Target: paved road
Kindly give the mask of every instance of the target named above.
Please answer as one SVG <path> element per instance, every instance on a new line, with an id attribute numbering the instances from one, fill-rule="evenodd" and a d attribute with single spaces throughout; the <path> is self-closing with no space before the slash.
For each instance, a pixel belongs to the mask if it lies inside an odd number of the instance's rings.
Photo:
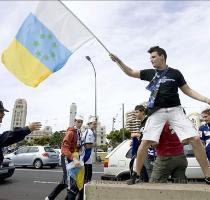
<path id="1" fill-rule="evenodd" d="M 39 170 L 38 170 L 31 168 L 16 168 L 15 174 L 9 179 L 5 180 L 4 182 L 0 183 L 0 200 L 44 200 L 45 196 L 49 195 L 48 194 L 58 183 L 62 176 L 62 170 L 61 168 L 53 169 L 46 168 Z M 93 166 L 93 180 L 100 180 L 100 178 L 103 173 L 103 168 L 101 164 L 98 164 Z M 63 191 L 58 197 L 57 200 L 63 200 L 65 196 L 66 192 L 67 191 Z"/>

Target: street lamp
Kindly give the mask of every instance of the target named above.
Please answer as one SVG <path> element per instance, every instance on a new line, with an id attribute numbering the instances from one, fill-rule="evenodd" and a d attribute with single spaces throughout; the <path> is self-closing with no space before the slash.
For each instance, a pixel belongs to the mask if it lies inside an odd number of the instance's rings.
<path id="1" fill-rule="evenodd" d="M 97 92 L 96 85 L 97 87 L 96 82 L 96 71 L 94 66 L 92 62 L 90 57 L 88 56 L 84 57 L 90 62 L 94 71 L 95 81 L 95 119 L 97 124 Z M 95 154 L 95 158 L 97 162 L 97 127 L 96 130 L 96 143 Z"/>

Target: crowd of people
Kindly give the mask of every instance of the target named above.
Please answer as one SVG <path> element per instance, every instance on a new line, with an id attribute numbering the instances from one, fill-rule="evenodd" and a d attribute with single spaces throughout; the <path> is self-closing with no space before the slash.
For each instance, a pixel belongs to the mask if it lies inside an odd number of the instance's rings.
<path id="1" fill-rule="evenodd" d="M 121 69 L 129 76 L 150 82 L 147 88 L 151 93 L 147 106 L 139 105 L 135 107 L 136 118 L 142 122 L 139 129 L 131 133 L 132 143 L 132 158 L 130 164 L 130 178 L 126 183 L 130 185 L 140 182 L 145 182 L 166 183 L 170 175 L 174 183 L 175 182 L 187 183 L 185 173 L 187 166 L 187 160 L 184 154 L 183 144 L 191 144 L 193 148 L 195 156 L 200 165 L 204 175 L 206 184 L 210 184 L 210 172 L 208 167 L 210 158 L 210 109 L 206 109 L 201 113 L 203 118 L 206 123 L 199 128 L 200 136 L 194 127 L 191 121 L 187 118 L 181 105 L 178 90 L 179 87 L 183 93 L 192 98 L 205 103 L 210 104 L 210 99 L 198 93 L 189 87 L 182 74 L 179 70 L 169 67 L 166 63 L 167 56 L 166 51 L 158 46 L 149 48 L 150 59 L 154 69 L 134 70 L 126 65 L 114 54 L 110 54 L 111 59 L 118 64 Z M 83 200 L 84 185 L 92 180 L 92 174 L 93 150 L 96 145 L 96 137 L 95 132 L 97 125 L 97 121 L 95 117 L 90 118 L 88 122 L 88 128 L 81 134 L 81 129 L 83 122 L 83 117 L 79 115 L 75 117 L 74 126 L 68 128 L 61 144 L 61 163 L 63 171 L 63 176 L 61 181 L 44 200 L 53 200 L 63 189 L 67 190 L 66 200 Z M 18 142 L 33 131 L 41 128 L 41 122 L 34 122 L 23 128 L 19 128 L 12 131 L 7 131 L 0 135 L 0 165 L 3 160 L 2 148 Z M 4 107 L 0 100 L 0 122 L 1 124 L 5 112 L 9 112 Z M 134 171 L 134 161 L 136 158 L 136 166 Z M 109 152 L 112 150 L 110 145 Z"/>
<path id="2" fill-rule="evenodd" d="M 84 133 L 81 133 L 81 129 L 83 122 L 83 117 L 79 115 L 75 117 L 74 126 L 68 128 L 63 139 L 61 146 L 61 164 L 63 171 L 63 175 L 61 181 L 45 199 L 50 200 L 55 199 L 60 192 L 65 189 L 67 190 L 67 194 L 65 199 L 70 200 L 83 200 L 83 190 L 84 184 L 90 182 L 92 178 L 92 167 L 94 148 L 96 144 L 96 140 L 95 131 L 97 126 L 97 122 L 95 117 L 91 117 L 88 122 L 88 127 Z M 0 134 L 0 168 L 4 158 L 3 153 L 3 148 L 21 141 L 29 134 L 34 131 L 40 130 L 41 126 L 42 126 L 40 122 L 32 122 L 27 126 L 23 128 L 16 128 L 12 131 L 7 131 Z M 0 125 L 6 112 L 10 112 L 4 108 L 2 101 L 0 101 Z"/>
<path id="3" fill-rule="evenodd" d="M 66 200 L 83 200 L 84 184 L 90 182 L 92 178 L 92 166 L 93 160 L 94 148 L 96 144 L 96 140 L 95 131 L 97 126 L 97 122 L 95 117 L 91 117 L 88 122 L 88 127 L 82 134 L 80 129 L 81 129 L 83 122 L 83 117 L 78 115 L 77 115 L 74 122 L 74 126 L 68 128 L 62 142 L 61 147 L 61 154 L 62 152 L 61 160 L 61 164 L 63 171 L 63 175 L 62 180 L 44 200 L 51 200 L 55 199 L 58 194 L 65 188 L 67 189 L 67 193 Z M 68 167 L 69 164 L 69 169 Z"/>
<path id="4" fill-rule="evenodd" d="M 158 149 L 159 154 L 157 160 L 155 161 L 155 165 L 151 180 L 155 182 L 165 182 L 165 176 L 173 171 L 173 167 L 170 162 L 165 170 L 160 166 L 163 161 L 170 160 L 182 159 L 182 168 L 186 168 L 186 161 L 183 155 L 183 150 L 180 145 L 180 149 L 173 149 L 173 143 L 177 143 L 176 137 L 172 137 L 168 132 L 170 127 L 176 134 L 181 143 L 187 143 L 191 144 L 196 158 L 202 169 L 207 184 L 210 184 L 210 172 L 208 166 L 209 162 L 208 162 L 205 150 L 198 133 L 191 121 L 186 116 L 181 105 L 178 91 L 179 87 L 183 93 L 192 98 L 205 103 L 210 104 L 210 99 L 200 94 L 189 87 L 184 77 L 180 71 L 171 67 L 166 64 L 167 54 L 165 50 L 158 46 L 156 46 L 149 48 L 150 60 L 154 68 L 155 69 L 135 70 L 130 68 L 115 55 L 110 53 L 110 58 L 121 68 L 124 73 L 131 77 L 150 82 L 146 88 L 146 89 L 150 91 L 150 97 L 147 104 L 147 114 L 148 118 L 142 133 L 141 141 L 138 148 L 136 156 L 136 173 L 131 177 L 133 181 L 129 181 L 129 184 L 134 184 L 141 181 L 141 172 L 144 167 L 144 163 L 148 155 L 148 149 L 152 146 L 159 146 Z M 170 175 L 177 177 L 179 175 L 178 179 L 184 179 L 183 173 L 178 172 Z M 161 143 L 168 145 L 171 150 L 165 149 L 161 149 L 166 145 L 161 145 Z M 208 136 L 203 138 L 207 144 L 206 149 L 208 149 Z M 204 112 L 202 117 L 207 117 L 206 112 Z M 201 130 L 205 130 L 209 128 L 205 126 Z"/>

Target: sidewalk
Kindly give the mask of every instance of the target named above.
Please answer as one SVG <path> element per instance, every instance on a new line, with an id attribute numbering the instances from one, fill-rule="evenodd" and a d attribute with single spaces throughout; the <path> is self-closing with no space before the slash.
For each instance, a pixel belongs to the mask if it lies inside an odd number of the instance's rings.
<path id="1" fill-rule="evenodd" d="M 113 200 L 210 200 L 210 186 L 205 184 L 173 184 L 169 183 L 165 184 L 155 184 L 145 183 L 137 184 L 129 186 L 126 184 L 121 182 L 101 181 L 93 181 L 85 186 L 85 200 L 108 200 L 106 199 Z"/>

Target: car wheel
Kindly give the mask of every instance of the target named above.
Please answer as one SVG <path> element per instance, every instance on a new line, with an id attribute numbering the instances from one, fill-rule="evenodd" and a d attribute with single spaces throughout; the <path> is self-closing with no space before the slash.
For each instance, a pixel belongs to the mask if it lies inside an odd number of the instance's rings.
<path id="1" fill-rule="evenodd" d="M 13 175 L 15 170 L 16 169 L 9 169 L 8 172 L 9 177 Z"/>
<path id="2" fill-rule="evenodd" d="M 125 173 L 118 175 L 116 179 L 118 180 L 116 181 L 124 181 L 129 179 L 130 178 L 130 174 L 128 173 Z"/>
<path id="3" fill-rule="evenodd" d="M 39 169 L 43 167 L 43 164 L 41 160 L 39 159 L 37 159 L 35 160 L 33 166 L 34 164 L 34 168 Z"/>

